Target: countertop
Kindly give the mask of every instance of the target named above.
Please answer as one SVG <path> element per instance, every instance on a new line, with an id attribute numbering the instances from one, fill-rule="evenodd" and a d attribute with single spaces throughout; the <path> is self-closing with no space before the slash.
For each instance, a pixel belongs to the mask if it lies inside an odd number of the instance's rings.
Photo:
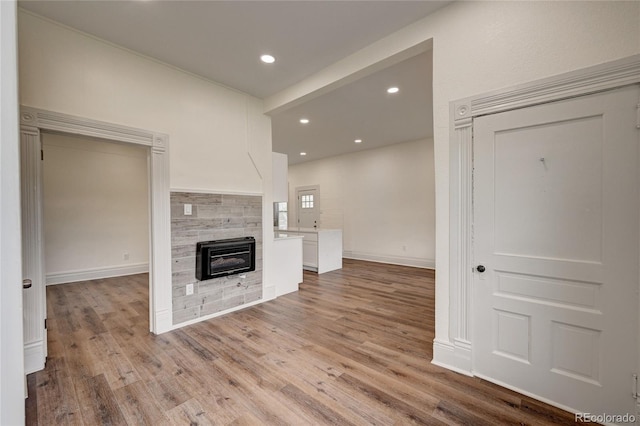
<path id="1" fill-rule="evenodd" d="M 290 234 L 285 231 L 276 231 L 275 235 L 274 240 L 278 240 L 295 239 L 301 239 L 305 237 L 302 235 L 294 234 Z"/>
<path id="2" fill-rule="evenodd" d="M 289 232 L 294 233 L 311 233 L 330 232 L 334 232 L 343 231 L 339 229 L 315 228 L 292 227 L 284 229 L 275 229 L 276 234 L 280 234 Z"/>

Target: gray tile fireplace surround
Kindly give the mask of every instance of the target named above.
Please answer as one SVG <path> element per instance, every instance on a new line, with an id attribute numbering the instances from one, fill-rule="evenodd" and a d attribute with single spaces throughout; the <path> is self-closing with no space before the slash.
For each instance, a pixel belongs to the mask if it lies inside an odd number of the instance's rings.
<path id="1" fill-rule="evenodd" d="M 258 196 L 173 192 L 170 199 L 171 207 L 172 284 L 173 325 L 262 299 L 262 197 Z M 196 242 L 242 237 L 253 236 L 256 241 L 256 271 L 198 282 L 195 276 Z M 184 215 L 184 204 L 192 204 L 192 215 L 188 216 Z M 186 296 L 186 284 L 194 283 L 194 294 Z"/>

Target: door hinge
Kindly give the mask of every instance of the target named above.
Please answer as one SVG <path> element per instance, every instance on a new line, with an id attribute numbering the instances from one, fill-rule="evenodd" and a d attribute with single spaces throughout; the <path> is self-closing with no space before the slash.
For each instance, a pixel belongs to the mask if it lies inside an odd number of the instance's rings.
<path id="1" fill-rule="evenodd" d="M 41 151 L 41 161 L 45 160 L 44 159 L 44 153 L 42 149 Z"/>
<path id="2" fill-rule="evenodd" d="M 46 331 L 47 327 L 47 320 L 45 317 L 44 322 L 44 328 Z"/>
<path id="3" fill-rule="evenodd" d="M 632 396 L 635 400 L 636 399 L 639 397 L 638 392 L 638 376 L 637 374 L 633 374 L 632 377 Z"/>

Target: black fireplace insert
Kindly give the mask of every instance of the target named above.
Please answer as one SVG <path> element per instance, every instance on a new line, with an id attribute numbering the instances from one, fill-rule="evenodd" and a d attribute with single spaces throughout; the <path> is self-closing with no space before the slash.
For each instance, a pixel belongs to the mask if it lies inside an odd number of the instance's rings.
<path id="1" fill-rule="evenodd" d="M 223 276 L 238 274 L 255 270 L 255 237 L 238 238 L 203 242 L 198 242 L 196 249 L 196 278 L 201 281 Z"/>

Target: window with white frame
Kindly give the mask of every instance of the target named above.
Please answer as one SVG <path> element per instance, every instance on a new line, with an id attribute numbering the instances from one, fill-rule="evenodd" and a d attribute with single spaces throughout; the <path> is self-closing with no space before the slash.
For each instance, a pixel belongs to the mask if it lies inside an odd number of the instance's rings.
<path id="1" fill-rule="evenodd" d="M 301 207 L 304 209 L 310 209 L 314 208 L 314 197 L 313 193 L 308 195 L 302 195 L 301 198 Z"/>
<path id="2" fill-rule="evenodd" d="M 284 229 L 286 229 L 288 224 L 288 213 L 287 202 L 279 202 L 277 211 L 278 217 L 278 222 L 279 228 Z"/>

